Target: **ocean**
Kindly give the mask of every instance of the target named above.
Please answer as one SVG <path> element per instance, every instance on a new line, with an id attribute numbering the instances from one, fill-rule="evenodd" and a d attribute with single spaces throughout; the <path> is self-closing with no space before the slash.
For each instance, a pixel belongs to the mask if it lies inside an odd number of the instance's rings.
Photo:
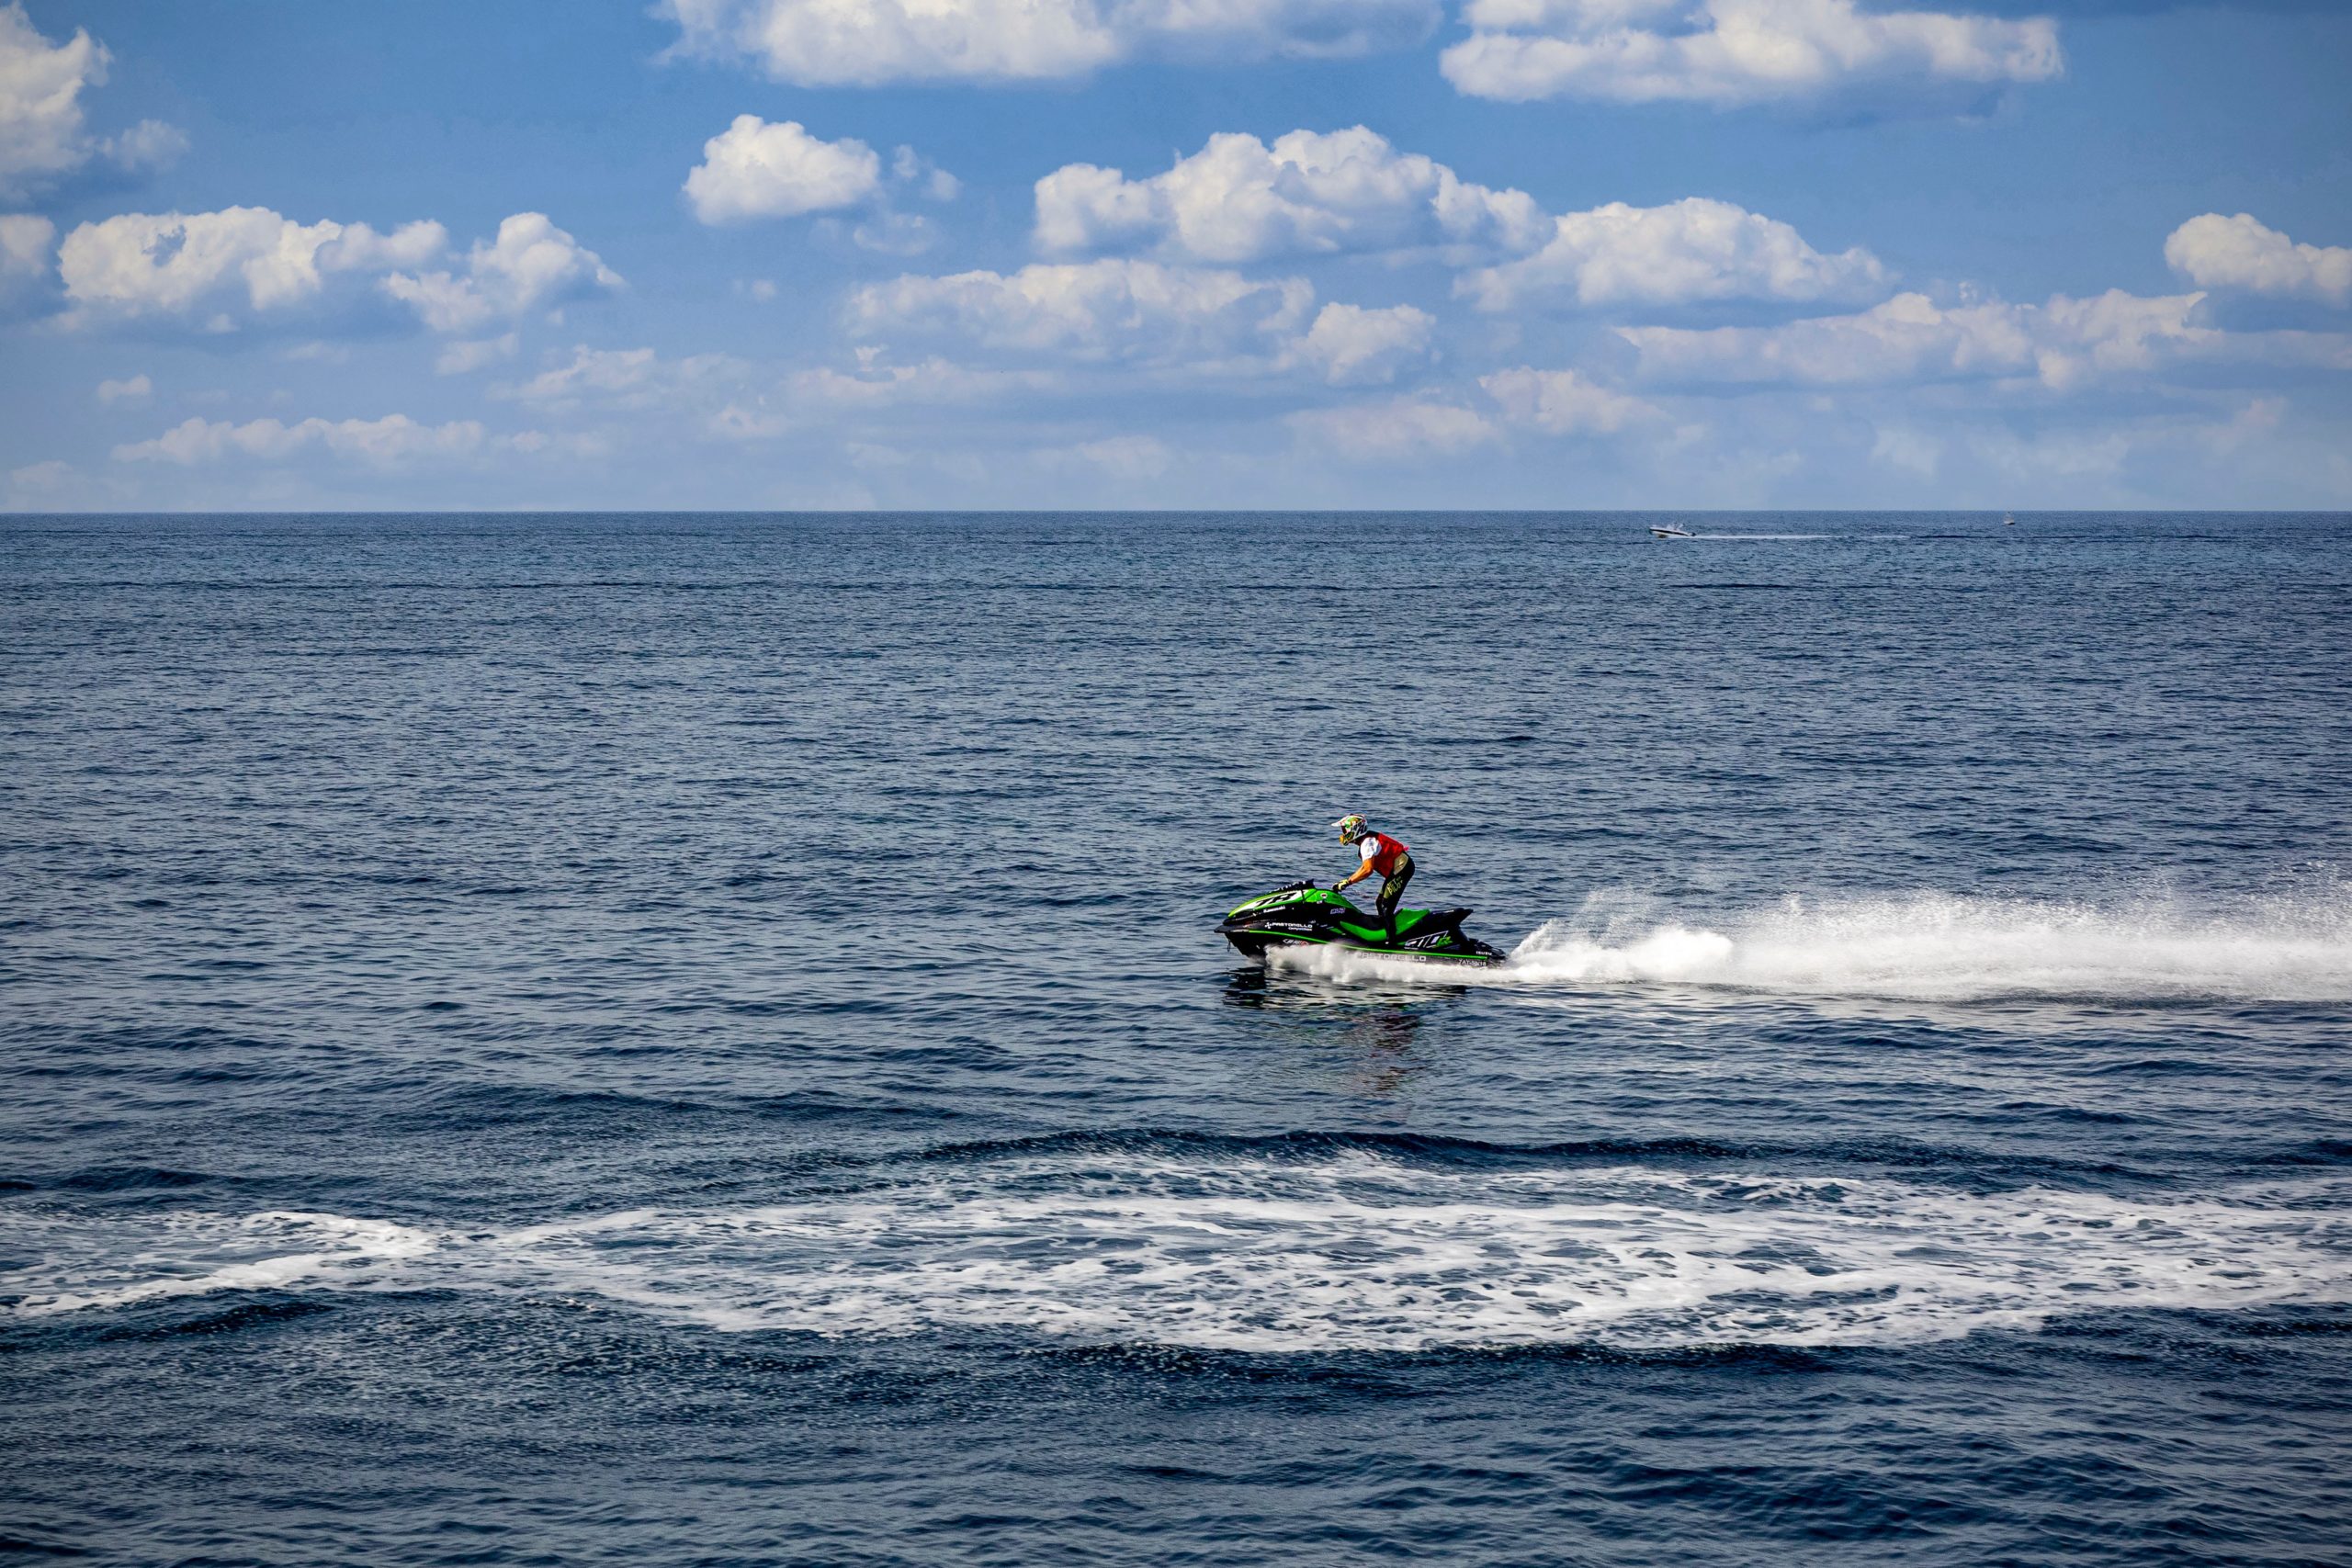
<path id="1" fill-rule="evenodd" d="M 2346 1564 L 2352 1534 L 2352 516 L 2177 514 L 1679 514 L 1701 537 L 1654 541 L 1641 514 L 45 516 L 0 519 L 0 1546 L 123 1564 Z M 1356 810 L 1414 848 L 1413 905 L 1456 906 L 1510 961 L 1490 973 L 1332 954 L 1261 968 L 1216 934 L 1224 909 L 1280 884 L 1351 869 L 1325 823 Z"/>

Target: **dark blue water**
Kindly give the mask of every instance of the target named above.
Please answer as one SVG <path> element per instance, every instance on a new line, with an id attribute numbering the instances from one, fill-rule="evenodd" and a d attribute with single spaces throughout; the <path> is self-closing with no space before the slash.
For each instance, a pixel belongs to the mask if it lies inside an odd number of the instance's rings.
<path id="1" fill-rule="evenodd" d="M 21 518 L 0 522 L 0 1530 L 10 1551 L 130 1563 L 2344 1563 L 2352 1517 L 2352 517 L 1831 515 L 1708 518 L 1695 541 L 1654 543 L 1632 516 Z M 1217 914 L 1273 884 L 1349 868 L 1323 823 L 1353 809 L 1415 847 L 1415 901 L 1474 906 L 1471 931 L 1515 954 L 1496 975 L 1338 962 L 1261 970 L 1220 945 Z"/>

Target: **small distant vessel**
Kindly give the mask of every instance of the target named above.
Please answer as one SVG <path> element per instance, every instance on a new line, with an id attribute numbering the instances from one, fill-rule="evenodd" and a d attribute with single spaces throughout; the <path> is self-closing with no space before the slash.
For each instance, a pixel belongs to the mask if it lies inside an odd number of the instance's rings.
<path id="1" fill-rule="evenodd" d="M 1654 537 L 1661 539 L 1691 538 L 1696 536 L 1690 532 L 1675 525 L 1657 525 L 1650 527 L 1650 531 Z"/>
<path id="2" fill-rule="evenodd" d="M 2013 514 L 2005 513 L 2003 521 L 2005 526 L 2015 526 L 2016 521 Z"/>

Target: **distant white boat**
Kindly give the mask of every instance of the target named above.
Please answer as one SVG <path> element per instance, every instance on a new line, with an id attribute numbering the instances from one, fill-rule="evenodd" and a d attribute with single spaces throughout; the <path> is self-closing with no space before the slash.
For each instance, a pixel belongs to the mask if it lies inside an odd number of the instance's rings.
<path id="1" fill-rule="evenodd" d="M 1695 536 L 1692 533 L 1677 525 L 1651 525 L 1650 531 L 1654 537 L 1663 539 L 1691 538 Z"/>
<path id="2" fill-rule="evenodd" d="M 2005 513 L 2004 520 L 2004 526 L 2014 526 L 2016 521 L 2013 514 L 2008 514 Z"/>

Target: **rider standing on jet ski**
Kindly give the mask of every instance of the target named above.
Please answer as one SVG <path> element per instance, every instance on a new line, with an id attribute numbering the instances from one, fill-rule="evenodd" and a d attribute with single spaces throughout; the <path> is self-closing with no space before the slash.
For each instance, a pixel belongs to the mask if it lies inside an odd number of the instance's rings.
<path id="1" fill-rule="evenodd" d="M 1377 913 L 1395 936 L 1394 916 L 1403 893 L 1415 870 L 1408 847 L 1393 837 L 1374 831 L 1362 814 L 1350 814 L 1331 825 L 1338 829 L 1340 842 L 1359 848 L 1362 863 L 1352 874 L 1332 886 L 1337 894 L 1377 873 L 1384 878 L 1376 904 Z"/>

